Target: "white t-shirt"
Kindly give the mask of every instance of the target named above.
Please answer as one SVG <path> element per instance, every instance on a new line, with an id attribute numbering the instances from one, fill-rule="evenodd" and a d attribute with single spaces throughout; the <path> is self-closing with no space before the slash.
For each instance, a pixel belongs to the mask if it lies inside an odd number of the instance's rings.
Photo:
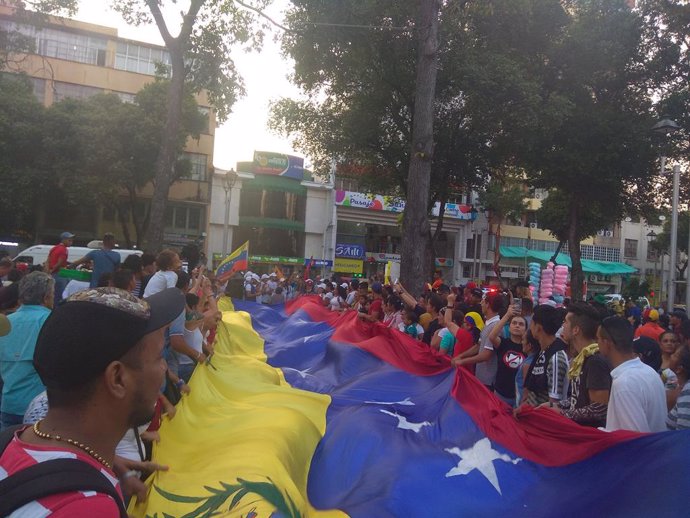
<path id="1" fill-rule="evenodd" d="M 184 339 L 187 345 L 188 345 L 198 352 L 202 352 L 203 340 L 203 335 L 200 328 L 190 330 L 185 327 L 184 330 Z M 179 353 L 176 352 L 179 364 L 193 364 L 194 360 L 185 354 Z"/>
<path id="2" fill-rule="evenodd" d="M 665 421 L 667 413 L 666 397 L 663 383 L 658 373 L 644 363 L 638 358 L 634 358 L 623 363 L 611 371 L 612 383 L 607 413 L 606 430 L 611 431 L 621 429 L 642 432 L 658 432 L 667 430 Z"/>
<path id="3" fill-rule="evenodd" d="M 90 288 L 90 281 L 80 281 L 75 279 L 71 279 L 63 291 L 62 296 L 63 299 L 66 299 L 73 294 Z"/>
<path id="4" fill-rule="evenodd" d="M 485 385 L 490 386 L 494 384 L 497 370 L 497 354 L 492 354 L 489 360 L 476 364 L 475 371 L 476 377 Z M 486 321 L 485 326 L 481 332 L 479 344 L 479 353 L 484 349 L 494 351 L 493 345 L 489 339 L 489 336 L 494 326 L 498 325 L 500 319 L 498 314 Z"/>
<path id="5" fill-rule="evenodd" d="M 121 440 L 116 447 L 116 455 L 134 461 L 142 461 L 138 446 L 137 441 L 132 428 L 129 428 Z M 146 431 L 150 423 L 148 423 L 138 427 L 139 436 Z"/>
<path id="6" fill-rule="evenodd" d="M 355 291 L 351 291 L 347 296 L 346 301 L 349 306 L 353 306 L 354 303 L 357 295 L 357 292 Z"/>
<path id="7" fill-rule="evenodd" d="M 341 309 L 341 305 L 344 301 L 341 297 L 337 296 L 338 297 L 332 297 L 329 303 L 330 310 L 333 311 L 338 311 Z"/>
<path id="8" fill-rule="evenodd" d="M 177 282 L 178 277 L 175 271 L 157 271 L 151 278 L 146 286 L 143 297 L 145 298 L 162 291 L 168 288 L 175 287 Z"/>

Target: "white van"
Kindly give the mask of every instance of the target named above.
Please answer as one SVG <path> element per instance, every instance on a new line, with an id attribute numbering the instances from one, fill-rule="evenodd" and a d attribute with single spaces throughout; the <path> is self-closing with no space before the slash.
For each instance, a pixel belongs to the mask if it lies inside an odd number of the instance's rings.
<path id="1" fill-rule="evenodd" d="M 27 263 L 33 265 L 40 265 L 44 264 L 48 257 L 50 251 L 54 245 L 34 245 L 21 252 L 12 260 Z M 92 247 L 84 247 L 72 246 L 68 247 L 68 261 L 75 261 L 83 257 L 88 253 L 96 249 L 100 248 L 100 241 L 97 240 L 98 246 Z M 143 251 L 139 250 L 122 249 L 116 248 L 112 250 L 119 253 L 122 263 L 131 254 L 142 255 Z M 95 244 L 92 241 L 89 245 Z"/>

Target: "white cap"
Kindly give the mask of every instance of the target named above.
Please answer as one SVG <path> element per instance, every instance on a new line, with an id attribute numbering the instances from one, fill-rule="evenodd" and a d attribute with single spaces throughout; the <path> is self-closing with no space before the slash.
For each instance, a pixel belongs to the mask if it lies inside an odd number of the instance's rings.
<path id="1" fill-rule="evenodd" d="M 263 279 L 267 279 L 270 277 L 266 274 L 264 274 L 262 275 L 261 276 L 262 281 Z"/>
<path id="2" fill-rule="evenodd" d="M 284 282 L 286 279 L 283 277 L 282 276 L 279 280 L 280 282 Z"/>
<path id="3" fill-rule="evenodd" d="M 252 279 L 258 281 L 260 281 L 260 278 L 258 274 L 252 273 Z"/>
<path id="4" fill-rule="evenodd" d="M 277 277 L 277 274 L 274 272 L 273 272 L 269 274 L 269 277 Z"/>
<path id="5" fill-rule="evenodd" d="M 327 284 L 321 283 L 317 285 L 317 287 L 322 289 L 326 289 L 326 285 Z"/>
<path id="6" fill-rule="evenodd" d="M 343 282 L 344 283 L 340 284 L 340 287 L 347 289 L 349 287 L 347 283 Z"/>
<path id="7" fill-rule="evenodd" d="M 331 284 L 334 288 L 338 286 L 336 282 L 332 282 Z"/>

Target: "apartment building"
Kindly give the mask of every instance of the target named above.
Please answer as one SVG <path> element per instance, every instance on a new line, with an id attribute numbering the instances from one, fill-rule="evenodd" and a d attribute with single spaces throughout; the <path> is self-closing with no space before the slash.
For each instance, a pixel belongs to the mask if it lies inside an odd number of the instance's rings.
<path id="1" fill-rule="evenodd" d="M 35 96 L 47 106 L 66 98 L 83 99 L 99 93 L 114 93 L 126 102 L 132 102 L 137 92 L 155 78 L 157 64 L 169 64 L 169 54 L 164 47 L 118 37 L 117 29 L 53 16 L 39 27 L 18 22 L 11 7 L 0 5 L 0 31 L 15 31 L 34 39 L 34 53 L 13 61 L 13 66 L 5 72 L 23 72 L 32 79 Z M 207 232 L 210 207 L 214 137 L 216 121 L 206 95 L 197 96 L 198 107 L 208 120 L 206 129 L 198 140 L 190 139 L 186 142 L 185 154 L 192 164 L 191 175 L 171 185 L 166 216 L 165 241 L 167 245 L 178 246 L 203 240 Z M 122 226 L 115 212 L 96 205 L 90 206 L 66 207 L 57 199 L 51 198 L 49 205 L 37 217 L 37 242 L 53 242 L 65 228 L 76 233 L 80 243 L 97 238 L 105 232 L 113 232 L 120 242 L 124 239 Z M 154 190 L 150 183 L 140 193 L 141 203 L 137 210 L 145 211 Z M 129 222 L 130 234 L 134 235 L 131 214 L 124 214 L 125 220 Z"/>

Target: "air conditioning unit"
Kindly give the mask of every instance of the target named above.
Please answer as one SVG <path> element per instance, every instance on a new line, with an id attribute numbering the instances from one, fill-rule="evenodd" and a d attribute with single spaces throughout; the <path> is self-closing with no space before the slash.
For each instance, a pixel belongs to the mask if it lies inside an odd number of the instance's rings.
<path id="1" fill-rule="evenodd" d="M 534 198 L 540 200 L 542 196 L 541 197 L 541 193 L 537 192 L 535 192 L 534 197 Z"/>
<path id="2" fill-rule="evenodd" d="M 537 229 L 538 228 L 538 224 L 535 222 L 533 222 L 529 224 L 529 227 L 533 229 Z"/>
<path id="3" fill-rule="evenodd" d="M 597 231 L 597 235 L 601 237 L 603 237 L 605 234 L 605 230 L 601 229 L 602 230 Z"/>
<path id="4" fill-rule="evenodd" d="M 606 230 L 605 233 L 605 237 L 612 237 L 614 236 L 614 232 L 610 230 Z"/>

